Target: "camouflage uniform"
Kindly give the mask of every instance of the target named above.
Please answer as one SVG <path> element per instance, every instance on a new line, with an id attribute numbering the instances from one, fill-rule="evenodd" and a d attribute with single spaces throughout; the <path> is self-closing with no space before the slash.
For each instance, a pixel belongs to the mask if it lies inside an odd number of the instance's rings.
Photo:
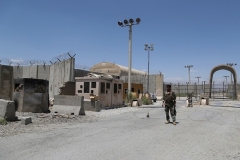
<path id="1" fill-rule="evenodd" d="M 171 116 L 174 123 L 176 120 L 176 113 L 175 106 L 176 100 L 176 96 L 174 92 L 167 92 L 165 93 L 164 93 L 163 97 L 163 101 L 165 105 L 166 120 L 169 122 L 170 121 L 169 112 L 170 111 Z"/>

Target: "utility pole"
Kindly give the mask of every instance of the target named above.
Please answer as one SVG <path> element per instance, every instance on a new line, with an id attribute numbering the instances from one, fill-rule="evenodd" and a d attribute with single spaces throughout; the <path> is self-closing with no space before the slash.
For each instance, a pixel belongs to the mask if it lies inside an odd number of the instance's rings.
<path id="1" fill-rule="evenodd" d="M 148 73 L 147 86 L 147 93 L 149 93 L 149 64 L 150 54 L 150 50 L 153 51 L 153 46 L 155 45 L 151 44 L 150 46 L 147 44 L 145 44 L 145 50 L 148 51 Z"/>
<path id="2" fill-rule="evenodd" d="M 192 65 L 188 65 L 184 67 L 187 68 L 188 68 L 189 81 L 189 85 L 191 83 L 190 76 L 190 68 L 194 66 Z"/>
<path id="3" fill-rule="evenodd" d="M 132 18 L 128 20 L 126 19 L 125 18 L 124 23 L 120 21 L 118 21 L 118 25 L 121 27 L 129 26 L 129 55 L 128 62 L 129 60 L 128 75 L 128 96 L 131 92 L 131 78 L 132 62 L 132 26 L 135 25 L 139 24 L 141 20 L 142 19 L 138 18 L 136 19 L 136 23 L 134 23 L 134 21 Z"/>

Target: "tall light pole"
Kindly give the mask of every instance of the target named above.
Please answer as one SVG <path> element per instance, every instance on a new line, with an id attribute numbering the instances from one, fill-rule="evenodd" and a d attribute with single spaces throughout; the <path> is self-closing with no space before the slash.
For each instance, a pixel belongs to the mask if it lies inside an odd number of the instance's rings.
<path id="1" fill-rule="evenodd" d="M 199 83 L 199 78 L 202 78 L 200 77 L 196 77 L 194 78 L 198 78 L 198 85 Z"/>
<path id="2" fill-rule="evenodd" d="M 192 65 L 188 65 L 184 67 L 187 68 L 188 68 L 189 80 L 189 85 L 191 83 L 190 76 L 190 68 L 194 66 Z"/>
<path id="3" fill-rule="evenodd" d="M 235 63 L 228 63 L 226 64 L 232 67 L 238 64 Z M 232 72 L 230 76 L 231 78 L 231 85 L 232 83 Z"/>
<path id="4" fill-rule="evenodd" d="M 147 87 L 147 93 L 149 93 L 149 65 L 150 53 L 150 49 L 152 52 L 154 48 L 152 47 L 155 45 L 151 44 L 150 46 L 147 44 L 145 44 L 145 50 L 148 51 L 148 74 Z"/>
<path id="5" fill-rule="evenodd" d="M 132 26 L 135 25 L 139 24 L 141 20 L 142 19 L 138 18 L 136 19 L 136 23 L 134 23 L 134 21 L 132 18 L 128 20 L 126 18 L 123 22 L 119 21 L 118 20 L 118 25 L 122 27 L 129 26 L 129 57 L 128 61 L 129 59 L 128 75 L 128 94 L 132 93 L 131 92 L 131 77 L 132 61 Z"/>

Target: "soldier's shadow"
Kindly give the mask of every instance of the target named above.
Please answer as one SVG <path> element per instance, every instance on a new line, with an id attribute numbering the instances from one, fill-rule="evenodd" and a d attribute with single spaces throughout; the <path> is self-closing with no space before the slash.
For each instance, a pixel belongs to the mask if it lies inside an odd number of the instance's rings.
<path id="1" fill-rule="evenodd" d="M 176 124 L 179 124 L 181 122 L 176 122 Z M 169 122 L 172 124 L 173 124 L 173 122 Z"/>

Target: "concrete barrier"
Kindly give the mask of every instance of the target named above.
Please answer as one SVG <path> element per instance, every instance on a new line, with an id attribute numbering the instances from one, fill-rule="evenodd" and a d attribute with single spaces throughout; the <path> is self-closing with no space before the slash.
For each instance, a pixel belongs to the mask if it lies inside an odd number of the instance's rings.
<path id="1" fill-rule="evenodd" d="M 95 101 L 87 100 L 88 99 L 84 100 L 84 110 L 89 111 L 94 111 L 99 112 L 102 108 L 102 107 L 99 101 Z"/>
<path id="2" fill-rule="evenodd" d="M 209 98 L 201 98 L 200 101 L 200 105 L 209 105 Z"/>
<path id="3" fill-rule="evenodd" d="M 21 124 L 28 125 L 28 124 L 32 123 L 32 118 L 30 117 L 23 117 L 21 120 Z"/>
<path id="4" fill-rule="evenodd" d="M 15 106 L 14 101 L 4 100 L 5 99 L 0 99 L 0 117 L 4 118 L 8 121 L 14 121 L 16 120 L 15 111 Z"/>
<path id="5" fill-rule="evenodd" d="M 83 102 L 84 97 L 82 96 L 75 96 L 59 95 L 55 95 L 54 98 L 54 104 L 51 112 L 54 113 L 60 114 L 73 115 L 85 115 L 84 104 L 84 100 Z"/>
<path id="6" fill-rule="evenodd" d="M 140 99 L 135 99 L 137 100 L 133 100 L 131 106 L 142 106 L 142 100 Z"/>

